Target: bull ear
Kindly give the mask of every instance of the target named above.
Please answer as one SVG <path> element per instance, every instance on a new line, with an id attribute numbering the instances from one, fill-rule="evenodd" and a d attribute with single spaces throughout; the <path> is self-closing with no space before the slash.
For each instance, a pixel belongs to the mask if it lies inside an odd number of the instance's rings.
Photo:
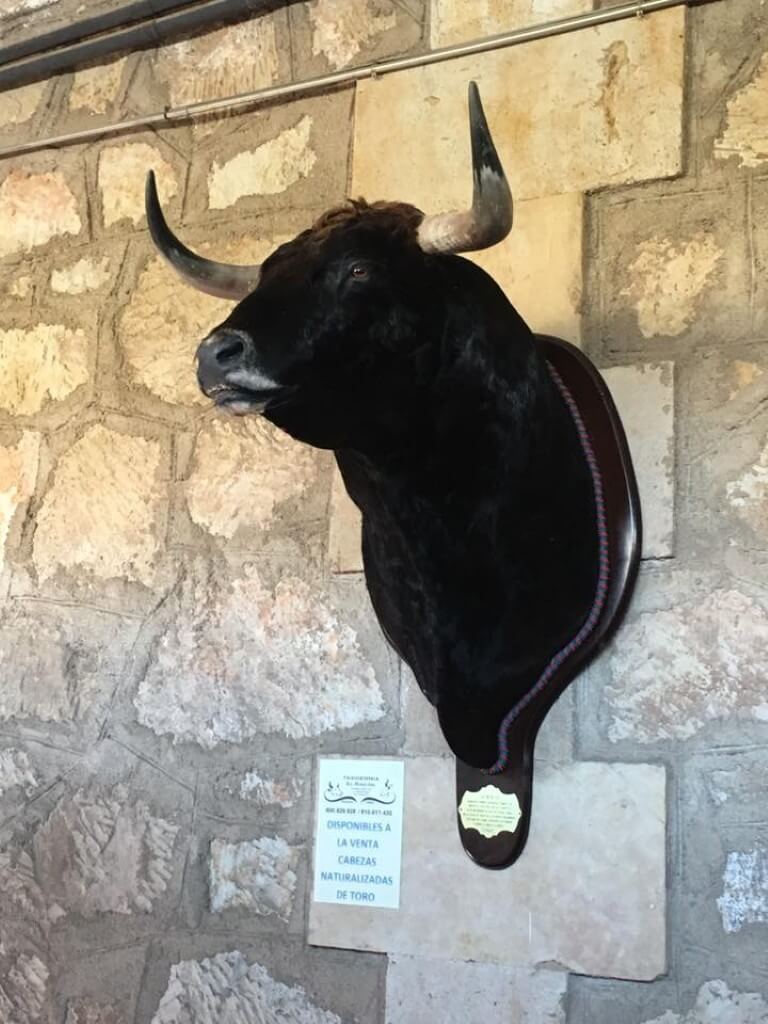
<path id="1" fill-rule="evenodd" d="M 513 217 L 513 202 L 511 192 L 486 121 L 477 86 L 474 81 L 469 83 L 469 112 L 473 167 L 473 201 L 470 209 L 425 217 L 419 227 L 418 236 L 420 247 L 428 253 L 454 253 L 480 250 L 491 246 L 503 240 L 511 230 Z"/>
<path id="2" fill-rule="evenodd" d="M 150 171 L 147 177 L 145 191 L 145 206 L 149 231 L 155 245 L 163 257 L 185 282 L 205 293 L 216 297 L 238 301 L 244 298 L 257 287 L 260 276 L 260 265 L 246 266 L 222 264 L 199 256 L 183 245 L 170 230 L 161 209 L 156 186 L 154 172 Z"/>

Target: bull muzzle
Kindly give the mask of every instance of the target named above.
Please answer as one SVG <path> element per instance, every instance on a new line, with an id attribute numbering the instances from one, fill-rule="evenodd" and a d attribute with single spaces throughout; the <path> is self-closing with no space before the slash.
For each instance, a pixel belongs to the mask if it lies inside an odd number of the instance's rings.
<path id="1" fill-rule="evenodd" d="M 216 330 L 201 343 L 197 351 L 197 375 L 201 390 L 220 407 L 237 414 L 261 412 L 280 395 L 287 390 L 270 376 L 257 368 L 255 343 L 247 332 L 237 329 L 224 327 Z"/>

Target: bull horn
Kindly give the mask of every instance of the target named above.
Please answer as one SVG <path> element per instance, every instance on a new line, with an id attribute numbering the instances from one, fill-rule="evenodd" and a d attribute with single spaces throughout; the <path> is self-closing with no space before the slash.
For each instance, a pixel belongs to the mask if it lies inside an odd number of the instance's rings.
<path id="1" fill-rule="evenodd" d="M 496 244 L 504 239 L 512 228 L 513 210 L 512 195 L 487 124 L 476 83 L 472 81 L 469 85 L 469 112 L 473 167 L 473 201 L 470 209 L 425 217 L 418 228 L 418 242 L 423 251 L 430 253 L 454 253 L 480 250 Z"/>
<path id="2" fill-rule="evenodd" d="M 260 277 L 260 265 L 246 266 L 222 264 L 197 255 L 181 243 L 171 231 L 162 212 L 157 191 L 154 172 L 150 171 L 147 177 L 145 191 L 145 203 L 147 220 L 150 234 L 155 245 L 163 257 L 185 282 L 205 293 L 216 297 L 238 301 L 244 298 L 256 288 Z"/>

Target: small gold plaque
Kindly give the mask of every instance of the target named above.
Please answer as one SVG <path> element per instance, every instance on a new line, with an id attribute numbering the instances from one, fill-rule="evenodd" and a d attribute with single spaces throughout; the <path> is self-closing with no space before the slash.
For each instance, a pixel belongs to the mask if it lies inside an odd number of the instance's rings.
<path id="1" fill-rule="evenodd" d="M 506 794 L 491 784 L 478 791 L 466 791 L 457 809 L 464 829 L 474 828 L 485 838 L 492 838 L 504 831 L 514 833 L 521 817 L 521 811 L 518 799 L 514 793 Z"/>

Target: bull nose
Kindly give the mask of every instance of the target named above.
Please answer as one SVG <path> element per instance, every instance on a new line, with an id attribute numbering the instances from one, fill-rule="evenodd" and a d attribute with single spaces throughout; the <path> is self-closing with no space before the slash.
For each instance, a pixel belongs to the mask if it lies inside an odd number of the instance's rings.
<path id="1" fill-rule="evenodd" d="M 244 367 L 251 361 L 254 353 L 254 343 L 248 334 L 240 330 L 229 328 L 220 328 L 207 337 L 200 345 L 197 351 L 198 370 L 202 377 L 215 376 Z"/>

